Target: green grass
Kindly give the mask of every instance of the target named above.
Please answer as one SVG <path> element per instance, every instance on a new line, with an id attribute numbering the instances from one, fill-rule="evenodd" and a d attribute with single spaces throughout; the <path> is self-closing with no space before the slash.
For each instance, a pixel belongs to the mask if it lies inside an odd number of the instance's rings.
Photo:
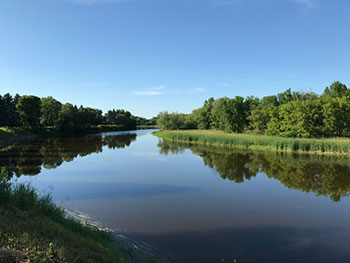
<path id="1" fill-rule="evenodd" d="M 10 139 L 15 137 L 28 136 L 35 135 L 35 134 L 32 130 L 21 128 L 14 128 L 4 127 L 0 127 L 0 140 L 3 139 Z"/>
<path id="2" fill-rule="evenodd" d="M 88 225 L 84 225 L 72 219 L 65 217 L 64 210 L 56 205 L 52 200 L 50 196 L 39 196 L 33 187 L 28 184 L 14 184 L 7 180 L 5 171 L 2 169 L 0 176 L 0 262 L 18 262 L 16 261 L 1 261 L 5 254 L 12 255 L 16 253 L 22 256 L 24 262 L 62 262 L 72 263 L 76 262 L 97 263 L 107 263 L 122 262 L 118 249 L 113 242 L 112 236 L 108 233 Z"/>
<path id="3" fill-rule="evenodd" d="M 197 144 L 246 149 L 257 149 L 278 151 L 285 152 L 313 153 L 324 154 L 342 154 L 346 155 L 350 154 L 350 139 L 346 138 L 309 139 L 289 138 L 273 136 L 227 133 L 215 130 L 183 130 L 179 131 L 163 131 L 157 132 L 154 134 L 167 140 L 174 142 L 182 142 L 190 144 Z"/>

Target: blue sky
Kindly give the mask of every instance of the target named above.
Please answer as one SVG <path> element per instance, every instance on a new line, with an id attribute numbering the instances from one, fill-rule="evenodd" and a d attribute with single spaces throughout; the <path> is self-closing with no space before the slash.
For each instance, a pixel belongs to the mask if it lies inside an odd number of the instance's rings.
<path id="1" fill-rule="evenodd" d="M 164 110 L 186 112 L 201 106 L 206 98 L 213 97 L 254 95 L 258 97 L 279 93 L 289 88 L 299 91 L 312 91 L 321 93 L 325 87 L 334 81 L 339 80 L 350 86 L 350 0 L 345 0 L 0 0 L 0 94 L 7 93 L 33 94 L 41 97 L 51 95 L 62 102 L 70 102 L 74 104 L 100 108 L 105 111 L 112 108 L 124 108 L 139 116 L 151 117 Z"/>

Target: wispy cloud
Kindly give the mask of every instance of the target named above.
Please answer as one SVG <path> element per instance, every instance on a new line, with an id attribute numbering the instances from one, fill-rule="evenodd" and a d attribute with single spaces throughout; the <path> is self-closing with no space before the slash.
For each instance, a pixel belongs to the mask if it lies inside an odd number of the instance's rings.
<path id="1" fill-rule="evenodd" d="M 312 0 L 293 0 L 293 1 L 301 4 L 305 6 L 305 7 L 312 8 L 314 7 L 314 1 Z"/>
<path id="2" fill-rule="evenodd" d="M 134 156 L 139 157 L 140 157 L 150 160 L 155 161 L 159 161 L 163 162 L 167 160 L 157 152 L 141 152 L 139 153 L 135 153 Z"/>
<path id="3" fill-rule="evenodd" d="M 168 87 L 164 85 L 160 85 L 160 86 L 149 88 L 142 90 L 133 91 L 132 94 L 138 96 L 153 96 L 170 94 L 171 95 L 181 94 L 196 93 L 201 93 L 206 91 L 206 89 L 202 87 L 197 87 L 189 89 L 176 89 L 168 88 Z"/>
<path id="4" fill-rule="evenodd" d="M 206 91 L 206 89 L 202 87 L 197 87 L 183 91 L 186 93 L 202 93 Z"/>
<path id="5" fill-rule="evenodd" d="M 230 82 L 224 82 L 223 84 L 222 82 L 222 87 L 226 88 L 229 87 L 234 86 L 234 83 Z"/>
<path id="6" fill-rule="evenodd" d="M 155 96 L 159 95 L 164 94 L 166 87 L 167 86 L 161 85 L 156 87 L 146 89 L 144 90 L 132 91 L 133 95 L 140 96 Z"/>

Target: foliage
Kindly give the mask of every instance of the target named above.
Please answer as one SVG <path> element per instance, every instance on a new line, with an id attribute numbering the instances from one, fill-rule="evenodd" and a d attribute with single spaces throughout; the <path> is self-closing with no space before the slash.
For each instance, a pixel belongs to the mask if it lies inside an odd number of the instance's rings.
<path id="1" fill-rule="evenodd" d="M 116 125 L 123 125 L 128 129 L 136 129 L 137 122 L 135 117 L 128 111 L 122 110 L 120 109 L 116 110 L 112 109 L 114 110 L 109 110 L 105 115 L 106 122 L 109 124 Z"/>
<path id="2" fill-rule="evenodd" d="M 16 109 L 16 105 L 20 96 L 17 93 L 14 98 L 8 93 L 2 96 L 0 94 L 0 126 L 15 127 L 19 126 L 20 124 L 19 116 Z"/>
<path id="3" fill-rule="evenodd" d="M 61 110 L 62 106 L 62 104 L 51 96 L 49 96 L 41 99 L 41 114 L 40 121 L 41 125 L 46 126 L 56 127 L 58 125 L 59 119 L 59 114 Z"/>
<path id="4" fill-rule="evenodd" d="M 35 128 L 39 127 L 40 122 L 41 110 L 41 101 L 39 97 L 33 96 L 31 95 L 29 96 L 26 95 L 24 96 L 19 97 L 16 107 L 18 113 L 23 127 L 30 128 Z"/>
<path id="5" fill-rule="evenodd" d="M 193 115 L 188 114 L 174 113 L 169 113 L 166 111 L 164 112 L 160 112 L 157 117 L 157 125 L 162 129 L 170 130 L 179 129 L 192 129 L 197 128 L 197 124 L 195 120 Z"/>
<path id="6" fill-rule="evenodd" d="M 3 127 L 0 131 L 0 139 L 7 139 L 12 137 L 16 137 L 20 133 L 24 135 L 31 134 L 34 130 L 36 134 L 41 134 L 67 135 L 79 135 L 90 132 L 112 131 L 114 127 L 116 131 L 123 130 L 132 130 L 137 128 L 137 125 L 156 126 L 156 117 L 149 119 L 133 116 L 130 112 L 121 109 L 115 110 L 109 110 L 104 116 L 102 110 L 89 107 L 77 106 L 70 103 L 63 104 L 51 96 L 42 98 L 30 95 L 20 96 L 17 93 L 14 98 L 8 93 L 0 97 L 0 127 Z M 29 131 L 27 132 L 19 132 L 21 128 Z M 104 126 L 107 129 L 100 129 Z"/>
<path id="7" fill-rule="evenodd" d="M 350 90 L 343 84 L 339 82 L 335 82 L 325 89 L 324 93 L 320 96 L 312 92 L 293 92 L 289 89 L 276 95 L 266 96 L 261 99 L 251 97 L 244 98 L 237 96 L 233 98 L 224 97 L 216 99 L 212 98 L 204 102 L 202 107 L 194 110 L 191 114 L 185 115 L 189 120 L 191 116 L 195 123 L 189 127 L 201 129 L 213 129 L 236 133 L 247 132 L 277 136 L 303 138 L 337 137 L 341 136 L 346 137 L 350 136 Z M 188 129 L 189 126 L 184 125 L 183 117 L 181 113 L 174 114 L 160 113 L 160 119 L 158 123 L 161 129 L 175 130 L 180 129 Z"/>
<path id="8" fill-rule="evenodd" d="M 346 85 L 338 81 L 331 83 L 330 87 L 326 87 L 324 91 L 324 95 L 326 96 L 337 97 L 341 97 L 345 95 L 350 95 L 349 90 L 348 90 Z"/>

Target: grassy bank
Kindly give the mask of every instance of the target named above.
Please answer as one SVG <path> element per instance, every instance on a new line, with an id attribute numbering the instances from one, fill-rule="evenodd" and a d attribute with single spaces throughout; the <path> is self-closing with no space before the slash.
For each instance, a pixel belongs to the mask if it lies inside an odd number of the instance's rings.
<path id="1" fill-rule="evenodd" d="M 16 128 L 0 127 L 0 140 L 3 139 L 3 140 L 10 139 L 16 137 L 31 136 L 36 134 L 31 130 L 22 128 Z"/>
<path id="2" fill-rule="evenodd" d="M 166 140 L 174 142 L 180 142 L 192 144 L 212 145 L 215 146 L 236 148 L 249 149 L 257 149 L 277 151 L 288 152 L 311 153 L 326 154 L 350 154 L 350 139 L 344 138 L 311 139 L 288 138 L 262 135 L 242 134 L 227 133 L 215 130 L 183 130 L 179 131 L 161 131 L 154 134 L 165 139 Z"/>
<path id="3" fill-rule="evenodd" d="M 39 197 L 35 190 L 29 185 L 21 184 L 13 184 L 7 180 L 3 169 L 0 175 L 0 262 L 65 262 L 69 263 L 78 262 L 91 262 L 97 263 L 122 262 L 118 250 L 113 243 L 113 239 L 111 235 L 107 233 L 65 217 L 63 209 L 59 208 L 54 204 L 49 196 Z"/>
<path id="4" fill-rule="evenodd" d="M 45 137 L 43 138 L 50 137 L 61 137 L 74 136 L 78 136 L 86 134 L 95 133 L 115 131 L 122 131 L 131 130 L 123 125 L 96 125 L 98 126 L 84 127 L 78 127 L 69 129 L 61 130 L 57 128 L 43 127 L 36 129 L 18 128 L 0 127 L 0 142 L 16 138 L 26 137 L 30 136 Z M 141 126 L 137 129 L 149 129 L 154 128 L 154 126 Z"/>

